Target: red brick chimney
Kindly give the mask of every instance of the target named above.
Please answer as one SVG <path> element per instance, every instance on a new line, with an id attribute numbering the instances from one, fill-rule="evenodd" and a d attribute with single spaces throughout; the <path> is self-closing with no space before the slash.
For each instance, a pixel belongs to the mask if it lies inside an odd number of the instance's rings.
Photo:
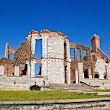
<path id="1" fill-rule="evenodd" d="M 96 52 L 97 48 L 100 49 L 100 37 L 98 35 L 94 34 L 94 35 L 91 39 L 92 52 Z"/>

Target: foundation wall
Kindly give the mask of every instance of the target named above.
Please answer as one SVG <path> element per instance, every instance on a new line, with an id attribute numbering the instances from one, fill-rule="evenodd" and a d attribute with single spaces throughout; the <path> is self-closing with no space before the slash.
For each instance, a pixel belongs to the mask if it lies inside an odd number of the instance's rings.
<path id="1" fill-rule="evenodd" d="M 36 85 L 40 86 L 44 86 L 43 80 L 45 79 L 41 78 L 31 78 L 27 76 L 18 77 L 10 76 L 11 77 L 5 76 L 0 76 L 0 90 L 30 90 L 30 87 L 34 85 L 35 85 L 35 81 L 36 83 Z"/>

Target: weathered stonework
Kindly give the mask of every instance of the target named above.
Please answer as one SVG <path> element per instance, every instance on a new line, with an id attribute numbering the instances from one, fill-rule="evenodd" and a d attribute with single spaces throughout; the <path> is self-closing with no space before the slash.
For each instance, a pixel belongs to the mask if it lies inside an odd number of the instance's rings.
<path id="1" fill-rule="evenodd" d="M 109 110 L 110 106 L 110 99 L 108 98 L 103 98 L 99 99 L 85 99 L 69 100 L 55 100 L 51 101 L 53 100 L 45 101 L 10 101 L 10 102 L 8 101 L 0 102 L 0 110 Z"/>
<path id="2" fill-rule="evenodd" d="M 4 66 L 2 64 L 0 67 L 0 75 L 4 75 Z"/>
<path id="3" fill-rule="evenodd" d="M 29 77 L 36 78 L 35 72 L 35 68 L 36 64 L 40 64 L 39 74 L 42 78 L 48 82 L 53 83 L 68 83 L 66 84 L 75 83 L 80 83 L 80 81 L 86 81 L 83 83 L 88 83 L 87 79 L 105 79 L 109 80 L 110 78 L 110 59 L 100 48 L 100 37 L 96 35 L 93 36 L 91 40 L 92 50 L 90 50 L 90 48 L 83 45 L 78 44 L 69 42 L 69 40 L 67 36 L 60 32 L 52 32 L 48 30 L 42 30 L 39 34 L 36 30 L 32 30 L 28 35 L 25 42 L 22 42 L 20 46 L 17 50 L 12 49 L 6 42 L 5 57 L 6 58 L 1 58 L 0 61 L 0 75 L 13 76 L 17 76 L 22 77 L 25 75 Z M 41 58 L 37 59 L 35 54 L 36 48 L 35 50 L 36 42 L 37 40 L 41 40 L 42 44 L 42 53 Z M 10 55 L 12 52 L 14 56 L 13 60 L 10 59 Z M 71 55 L 70 49 L 73 49 L 73 53 Z M 83 50 L 84 52 L 85 50 L 85 56 L 84 54 Z M 79 53 L 79 57 L 78 59 L 78 55 Z"/>

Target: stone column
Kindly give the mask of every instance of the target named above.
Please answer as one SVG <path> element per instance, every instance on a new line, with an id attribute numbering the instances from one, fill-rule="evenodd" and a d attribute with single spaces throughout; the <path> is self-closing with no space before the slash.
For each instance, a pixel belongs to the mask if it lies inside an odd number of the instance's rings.
<path id="1" fill-rule="evenodd" d="M 36 40 L 39 39 L 39 36 L 37 32 L 35 33 L 37 34 L 33 34 L 32 32 L 31 37 L 31 48 L 32 54 L 35 54 L 35 50 Z"/>
<path id="2" fill-rule="evenodd" d="M 89 66 L 88 70 L 88 74 L 90 79 L 92 79 L 91 68 Z"/>
<path id="3" fill-rule="evenodd" d="M 46 34 L 41 34 L 42 38 L 42 60 L 41 61 L 42 65 L 41 74 L 43 77 L 47 77 L 47 73 L 48 67 L 47 68 L 48 64 L 47 62 L 48 54 L 48 40 L 49 34 L 48 34 L 44 33 Z"/>
<path id="4" fill-rule="evenodd" d="M 67 76 L 68 74 L 67 79 L 67 83 L 70 84 L 71 82 L 70 69 L 70 64 L 71 63 L 67 62 Z"/>
<path id="5" fill-rule="evenodd" d="M 4 66 L 2 64 L 0 67 L 0 75 L 4 75 Z"/>
<path id="6" fill-rule="evenodd" d="M 69 85 L 71 82 L 71 81 L 70 77 L 71 79 L 70 74 L 70 48 L 69 41 L 70 40 L 66 39 L 67 47 L 67 71 L 68 76 L 67 79 L 68 77 L 67 82 Z"/>
<path id="7" fill-rule="evenodd" d="M 76 62 L 77 58 L 77 54 L 76 56 L 77 52 L 76 54 L 76 48 L 74 48 L 74 59 Z"/>
<path id="8" fill-rule="evenodd" d="M 15 65 L 15 71 L 14 69 L 15 76 L 19 76 L 19 66 Z"/>
<path id="9" fill-rule="evenodd" d="M 27 76 L 31 76 L 31 71 L 30 73 L 31 65 L 29 62 L 30 61 L 26 61 L 27 67 Z"/>
<path id="10" fill-rule="evenodd" d="M 42 56 L 43 58 L 47 58 L 48 46 L 48 39 L 49 35 L 47 34 L 41 34 L 42 38 Z"/>
<path id="11" fill-rule="evenodd" d="M 75 81 L 77 85 L 79 82 L 79 73 L 76 69 L 75 74 Z"/>
<path id="12" fill-rule="evenodd" d="M 84 78 L 83 67 L 83 63 L 78 63 L 78 69 L 79 77 L 79 81 L 82 81 L 80 80 Z"/>
<path id="13" fill-rule="evenodd" d="M 34 77 L 35 75 L 35 61 L 33 60 L 31 60 L 30 71 L 31 75 L 30 73 L 30 77 Z"/>
<path id="14" fill-rule="evenodd" d="M 106 69 L 107 79 L 110 79 L 110 64 L 108 64 L 107 66 L 106 64 Z"/>
<path id="15" fill-rule="evenodd" d="M 83 59 L 82 54 L 82 49 L 80 49 L 80 61 L 84 60 Z"/>

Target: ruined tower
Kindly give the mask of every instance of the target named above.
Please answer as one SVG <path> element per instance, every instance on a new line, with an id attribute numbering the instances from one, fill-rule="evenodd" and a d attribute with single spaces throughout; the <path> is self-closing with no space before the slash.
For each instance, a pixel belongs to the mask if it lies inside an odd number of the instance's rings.
<path id="1" fill-rule="evenodd" d="M 94 34 L 94 35 L 91 40 L 92 50 L 92 52 L 96 52 L 98 47 L 99 50 L 100 48 L 100 39 L 98 35 Z"/>

